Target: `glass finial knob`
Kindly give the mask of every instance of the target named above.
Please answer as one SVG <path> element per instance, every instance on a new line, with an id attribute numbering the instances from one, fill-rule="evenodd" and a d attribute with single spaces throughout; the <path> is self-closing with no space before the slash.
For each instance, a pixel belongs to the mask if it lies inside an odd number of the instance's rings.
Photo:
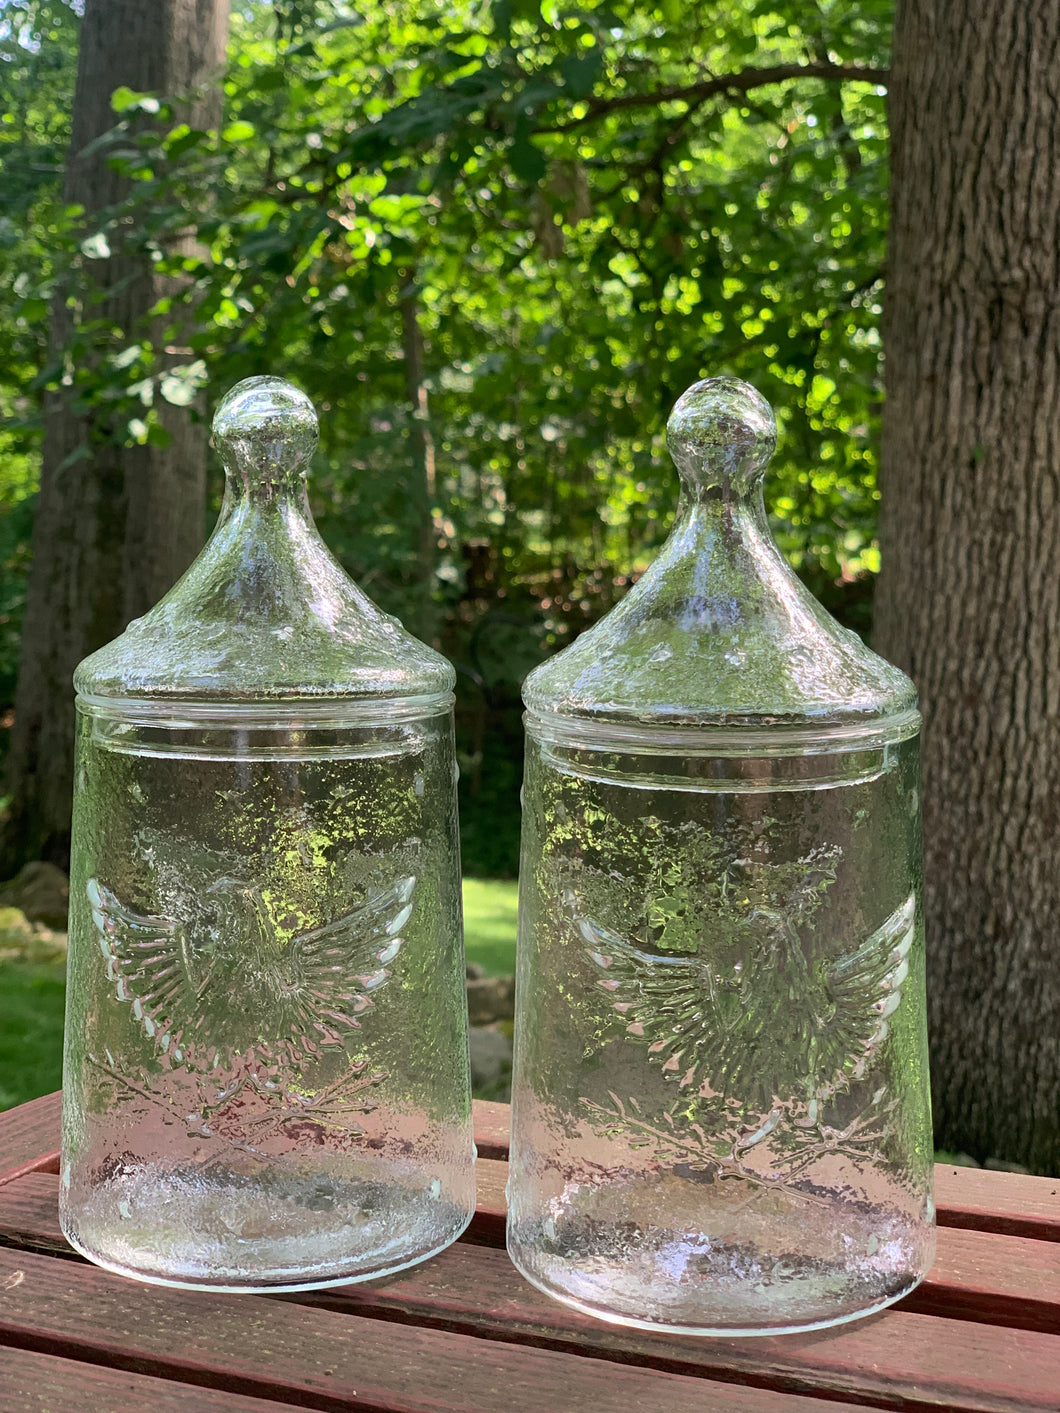
<path id="1" fill-rule="evenodd" d="M 213 442 L 228 472 L 239 477 L 249 489 L 259 488 L 267 490 L 284 483 L 292 485 L 303 478 L 318 442 L 318 420 L 312 402 L 299 388 L 279 377 L 266 376 L 246 379 L 232 387 L 218 405 L 212 424 Z"/>
<path id="2" fill-rule="evenodd" d="M 694 496 L 715 487 L 745 496 L 762 475 L 776 447 L 776 421 L 769 403 L 749 384 L 734 378 L 719 377 L 702 380 L 688 388 L 676 402 L 667 424 L 667 445 L 687 491 Z"/>

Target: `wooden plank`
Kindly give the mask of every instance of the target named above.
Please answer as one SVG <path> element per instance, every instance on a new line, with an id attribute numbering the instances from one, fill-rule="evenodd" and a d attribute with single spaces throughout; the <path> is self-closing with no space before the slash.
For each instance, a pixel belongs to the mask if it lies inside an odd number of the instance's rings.
<path id="1" fill-rule="evenodd" d="M 186 1384 L 114 1370 L 75 1361 L 6 1347 L 0 1350 L 0 1407 L 7 1413 L 110 1413 L 186 1413 L 193 1407 L 196 1413 L 290 1413 L 291 1405 L 199 1387 L 193 1395 Z"/>
<path id="2" fill-rule="evenodd" d="M 556 1413 L 556 1409 L 592 1409 L 594 1413 L 629 1413 L 630 1408 L 661 1406 L 674 1413 L 852 1413 L 855 1404 L 830 1401 L 825 1409 L 818 1399 L 615 1364 L 578 1355 L 352 1315 L 275 1299 L 172 1290 L 136 1283 L 83 1263 L 0 1249 L 0 1343 L 200 1385 L 327 1410 L 378 1410 L 384 1413 Z"/>
<path id="3" fill-rule="evenodd" d="M 956 1228 L 939 1228 L 937 1261 L 923 1284 L 903 1301 L 898 1308 L 945 1317 L 974 1320 L 984 1324 L 1011 1326 L 1060 1335 L 1060 1247 L 1055 1243 Z"/>
<path id="4" fill-rule="evenodd" d="M 474 1139 L 480 1158 L 508 1161 L 509 1151 L 510 1108 L 508 1104 L 475 1099 L 473 1103 L 473 1119 Z"/>
<path id="5" fill-rule="evenodd" d="M 32 1172 L 59 1172 L 60 1093 L 54 1093 L 0 1113 L 0 1185 Z"/>
<path id="6" fill-rule="evenodd" d="M 938 1164 L 935 1169 L 937 1219 L 939 1225 L 1045 1240 L 1060 1240 L 1060 1180 Z M 0 1184 L 31 1171 L 58 1172 L 60 1095 L 54 1094 L 0 1114 Z M 473 1106 L 475 1140 L 481 1160 L 507 1161 L 510 1105 L 476 1100 Z"/>
<path id="7" fill-rule="evenodd" d="M 463 1239 L 473 1243 L 504 1248 L 505 1244 L 506 1212 L 506 1186 L 508 1174 L 508 1163 L 487 1159 L 480 1159 L 476 1164 L 476 1211 Z"/>
<path id="8" fill-rule="evenodd" d="M 1060 1247 L 1051 1243 L 943 1227 L 938 1234 L 938 1258 L 925 1283 L 896 1307 L 907 1312 L 1007 1326 L 1054 1335 L 1060 1333 Z M 58 1183 L 53 1175 L 30 1174 L 0 1190 L 0 1242 L 26 1250 L 70 1254 L 57 1224 Z M 504 1181 L 506 1165 L 487 1160 L 479 1164 L 479 1206 L 463 1242 L 504 1250 Z"/>
<path id="9" fill-rule="evenodd" d="M 1060 1408 L 1060 1338 L 894 1311 L 833 1330 L 804 1335 L 752 1339 L 699 1339 L 629 1330 L 594 1320 L 547 1298 L 521 1279 L 503 1252 L 458 1243 L 432 1261 L 373 1287 L 346 1287 L 291 1297 L 302 1303 L 547 1348 L 560 1349 L 628 1364 L 789 1392 L 845 1398 L 887 1409 L 958 1409 L 965 1413 L 1056 1413 Z"/>
<path id="10" fill-rule="evenodd" d="M 930 1313 L 908 1313 L 906 1303 L 883 1315 L 833 1331 L 760 1340 L 698 1340 L 627 1330 L 583 1316 L 536 1291 L 520 1277 L 503 1251 L 459 1242 L 433 1260 L 381 1283 L 305 1293 L 283 1299 L 384 1320 L 396 1320 L 508 1342 L 569 1351 L 628 1364 L 800 1393 L 827 1390 L 827 1394 L 899 1409 L 944 1406 L 984 1413 L 1060 1410 L 1060 1338 L 1038 1332 L 975 1323 L 975 1308 L 965 1299 L 963 1319 L 938 1317 L 931 1300 Z M 32 1175 L 0 1192 L 0 1238 L 42 1251 L 67 1251 L 55 1216 L 56 1178 Z M 996 1290 L 987 1290 L 984 1299 L 994 1304 Z"/>
<path id="11" fill-rule="evenodd" d="M 938 1164 L 934 1167 L 938 1224 L 1042 1240 L 1060 1241 L 1060 1180 Z"/>

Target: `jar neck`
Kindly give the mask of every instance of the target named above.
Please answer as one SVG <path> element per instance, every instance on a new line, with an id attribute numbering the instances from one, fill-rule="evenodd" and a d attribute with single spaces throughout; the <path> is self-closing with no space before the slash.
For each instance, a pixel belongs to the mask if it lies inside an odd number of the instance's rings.
<path id="1" fill-rule="evenodd" d="M 219 523 L 226 522 L 234 513 L 246 518 L 278 519 L 288 523 L 294 518 L 314 523 L 308 499 L 306 479 L 304 475 L 292 474 L 264 477 L 257 473 L 240 475 L 229 472 L 227 476 Z"/>
<path id="2" fill-rule="evenodd" d="M 769 558 L 780 558 L 773 544 L 764 503 L 762 482 L 760 480 L 737 496 L 723 487 L 702 488 L 693 494 L 686 486 L 682 491 L 671 532 L 664 550 L 670 558 L 726 555 L 736 552 L 750 552 L 757 558 L 760 553 L 768 553 Z"/>

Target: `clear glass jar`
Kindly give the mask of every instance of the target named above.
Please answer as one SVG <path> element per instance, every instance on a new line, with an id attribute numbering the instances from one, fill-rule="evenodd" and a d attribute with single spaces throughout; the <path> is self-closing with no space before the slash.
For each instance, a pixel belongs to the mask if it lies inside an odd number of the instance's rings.
<path id="1" fill-rule="evenodd" d="M 304 478 L 317 438 L 316 417 L 305 395 L 276 378 L 239 383 L 218 408 L 213 435 L 228 472 L 225 501 L 214 536 L 182 580 L 154 609 L 77 669 L 78 717 L 60 1210 L 63 1233 L 80 1252 L 109 1269 L 160 1283 L 237 1290 L 299 1289 L 373 1277 L 418 1262 L 454 1241 L 474 1212 L 474 1188 L 450 665 L 373 606 L 333 559 L 314 529 Z"/>
<path id="2" fill-rule="evenodd" d="M 776 1333 L 838 1324 L 896 1301 L 922 1280 L 934 1256 L 933 1161 L 926 1047 L 917 709 L 912 683 L 830 619 L 790 572 L 770 539 L 760 487 L 776 436 L 772 411 L 750 386 L 717 378 L 689 388 L 671 415 L 667 440 L 682 477 L 683 496 L 672 532 L 658 559 L 614 611 L 526 680 L 527 727 L 508 1244 L 515 1266 L 541 1290 L 589 1314 L 630 1325 L 693 1334 Z"/>

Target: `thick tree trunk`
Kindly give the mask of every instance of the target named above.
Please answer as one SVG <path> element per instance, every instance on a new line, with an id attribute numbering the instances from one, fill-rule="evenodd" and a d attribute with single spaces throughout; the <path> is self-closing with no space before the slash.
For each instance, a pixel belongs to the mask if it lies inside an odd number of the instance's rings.
<path id="1" fill-rule="evenodd" d="M 78 416 L 66 391 L 47 398 L 45 439 L 7 783 L 11 799 L 0 827 L 0 877 L 15 870 L 26 858 L 45 857 L 64 864 L 68 852 L 73 740 L 72 672 L 80 659 L 120 632 L 129 619 L 142 613 L 168 589 L 197 552 L 204 530 L 207 430 L 187 409 L 157 403 L 171 442 L 164 448 L 108 445 L 104 410 Z M 65 198 L 84 207 L 87 232 L 92 230 L 92 214 L 121 199 L 123 182 L 109 167 L 104 150 L 84 150 L 117 121 L 109 100 L 119 86 L 176 98 L 186 94 L 180 113 L 194 126 L 207 127 L 219 121 L 222 97 L 218 80 L 227 36 L 228 0 L 87 0 L 82 24 L 72 137 L 66 172 Z M 64 290 L 53 309 L 52 347 L 58 355 L 72 334 L 78 314 L 66 301 L 74 296 L 88 320 L 99 319 L 116 330 L 104 353 L 145 332 L 144 317 L 163 292 L 163 284 L 143 258 L 116 250 L 110 260 L 91 262 L 77 288 Z"/>
<path id="2" fill-rule="evenodd" d="M 1052 0 L 898 0 L 890 97 L 893 151 L 891 231 L 885 321 L 887 387 L 882 468 L 881 575 L 876 607 L 876 645 L 918 682 L 924 710 L 924 803 L 933 1091 L 939 1145 L 1060 1173 L 1060 867 L 1056 858 L 1060 809 L 1060 7 Z"/>

